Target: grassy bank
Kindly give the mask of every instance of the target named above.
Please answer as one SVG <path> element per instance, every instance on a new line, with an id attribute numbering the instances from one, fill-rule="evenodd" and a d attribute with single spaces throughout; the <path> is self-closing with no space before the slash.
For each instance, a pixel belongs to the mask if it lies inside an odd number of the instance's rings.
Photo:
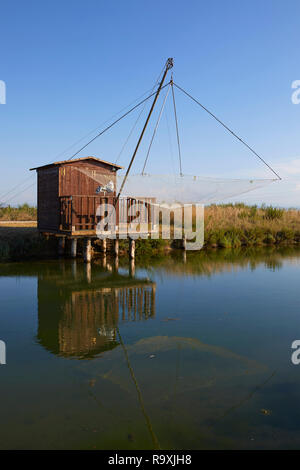
<path id="1" fill-rule="evenodd" d="M 262 245 L 268 245 L 286 243 L 291 244 L 300 242 L 300 211 L 295 209 L 280 209 L 269 206 L 267 207 L 247 206 L 243 204 L 227 204 L 225 205 L 213 205 L 205 208 L 205 245 L 207 246 L 228 248 L 232 247 Z"/>
<path id="2" fill-rule="evenodd" d="M 270 207 L 247 206 L 243 204 L 228 204 L 224 205 L 212 205 L 205 208 L 205 244 L 204 249 L 217 248 L 237 249 L 243 247 L 291 245 L 300 243 L 300 211 L 295 209 L 286 210 Z M 26 209 L 27 204 L 18 213 L 18 221 L 5 223 L 0 219 L 0 261 L 52 257 L 57 256 L 57 240 L 53 239 L 47 240 L 39 235 L 34 222 L 22 224 L 22 220 L 28 219 L 30 212 L 33 216 L 35 208 Z M 136 256 L 142 258 L 149 258 L 163 255 L 171 249 L 181 246 L 179 241 L 165 240 L 138 240 L 136 244 Z M 120 254 L 126 254 L 128 249 L 128 240 L 121 240 L 120 245 Z M 96 241 L 94 249 L 96 253 L 99 248 Z M 8 220 L 7 215 L 1 219 Z M 13 217 L 12 211 L 9 216 Z"/>
<path id="3" fill-rule="evenodd" d="M 57 244 L 56 240 L 47 240 L 39 234 L 36 227 L 26 226 L 27 227 L 21 226 L 17 223 L 12 226 L 1 226 L 0 222 L 0 261 L 17 260 L 21 261 L 27 259 L 41 259 L 55 256 L 57 252 Z"/>

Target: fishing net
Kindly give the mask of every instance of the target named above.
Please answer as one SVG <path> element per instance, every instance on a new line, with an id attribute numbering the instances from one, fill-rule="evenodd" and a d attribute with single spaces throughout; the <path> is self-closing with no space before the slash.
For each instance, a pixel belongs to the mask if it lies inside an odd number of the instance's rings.
<path id="1" fill-rule="evenodd" d="M 254 180 L 210 178 L 208 177 L 185 175 L 129 175 L 122 190 L 122 195 L 124 196 L 141 199 L 146 198 L 155 198 L 158 204 L 171 204 L 175 203 L 184 204 L 192 204 L 196 203 L 203 204 L 221 202 L 226 199 L 243 194 L 268 185 L 275 180 L 271 179 L 260 179 Z M 120 189 L 124 176 L 117 174 L 117 191 Z"/>
<path id="2" fill-rule="evenodd" d="M 125 183 L 122 188 L 125 174 L 108 173 L 101 170 L 90 170 L 85 168 L 76 170 L 93 180 L 95 185 L 94 194 L 98 194 L 104 196 L 117 195 L 122 187 L 121 196 L 139 200 L 150 199 L 157 204 L 161 205 L 166 204 L 207 204 L 221 202 L 229 198 L 238 196 L 266 186 L 276 180 L 274 179 L 227 179 L 188 175 L 160 175 L 140 174 L 130 175 L 126 178 Z"/>

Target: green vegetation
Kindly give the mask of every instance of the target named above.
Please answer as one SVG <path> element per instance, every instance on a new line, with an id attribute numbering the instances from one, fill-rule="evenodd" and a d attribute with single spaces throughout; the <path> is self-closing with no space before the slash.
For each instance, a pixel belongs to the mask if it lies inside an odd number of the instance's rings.
<path id="1" fill-rule="evenodd" d="M 46 240 L 42 235 L 41 237 L 35 227 L 6 227 L 0 226 L 0 261 L 9 261 L 7 260 L 22 261 L 25 259 L 39 259 L 56 256 L 57 252 L 57 241 L 53 239 L 51 240 Z"/>
<path id="2" fill-rule="evenodd" d="M 37 208 L 35 207 L 30 206 L 26 203 L 22 204 L 17 207 L 13 207 L 9 206 L 3 207 L 0 206 L 0 220 L 13 221 L 32 221 L 37 219 Z"/>
<path id="3" fill-rule="evenodd" d="M 205 208 L 205 242 L 204 249 L 219 248 L 237 251 L 241 248 L 246 247 L 292 245 L 300 243 L 300 210 L 294 209 L 281 209 L 270 206 L 248 206 L 242 203 L 232 204 L 212 205 Z M 57 257 L 57 240 L 47 240 L 39 235 L 34 222 L 28 223 L 26 227 L 21 221 L 36 218 L 36 209 L 25 204 L 17 208 L 0 208 L 0 260 L 20 260 L 34 258 Z M 164 255 L 173 248 L 178 249 L 181 245 L 179 240 L 136 240 L 136 257 L 142 259 L 146 259 L 151 263 L 153 259 Z M 120 240 L 120 255 L 128 253 L 128 240 Z M 16 216 L 20 222 L 5 224 L 1 220 L 12 220 Z M 95 253 L 100 251 L 95 241 Z"/>
<path id="4" fill-rule="evenodd" d="M 281 209 L 270 206 L 248 206 L 242 203 L 232 204 L 212 205 L 205 208 L 205 247 L 211 247 L 234 248 L 241 246 L 253 246 L 283 244 L 295 244 L 300 242 L 300 210 L 294 209 Z"/>

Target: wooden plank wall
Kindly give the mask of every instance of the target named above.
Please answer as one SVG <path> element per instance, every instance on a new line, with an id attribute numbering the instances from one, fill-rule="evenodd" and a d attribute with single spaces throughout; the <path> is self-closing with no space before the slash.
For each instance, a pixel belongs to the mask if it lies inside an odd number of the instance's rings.
<path id="1" fill-rule="evenodd" d="M 41 230 L 56 230 L 59 228 L 60 214 L 60 204 L 58 196 L 59 176 L 58 167 L 52 167 L 38 171 L 38 228 Z"/>

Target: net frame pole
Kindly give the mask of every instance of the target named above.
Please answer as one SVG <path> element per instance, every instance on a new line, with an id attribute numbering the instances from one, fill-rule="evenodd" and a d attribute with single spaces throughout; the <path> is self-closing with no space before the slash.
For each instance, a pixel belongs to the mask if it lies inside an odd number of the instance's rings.
<path id="1" fill-rule="evenodd" d="M 172 58 L 168 58 L 165 68 L 164 73 L 159 85 L 149 112 L 145 123 L 139 138 L 133 154 L 128 167 L 117 196 L 115 201 L 115 205 L 117 204 L 126 181 L 134 160 L 143 137 L 151 116 L 159 95 L 168 72 L 173 66 L 173 60 Z"/>

